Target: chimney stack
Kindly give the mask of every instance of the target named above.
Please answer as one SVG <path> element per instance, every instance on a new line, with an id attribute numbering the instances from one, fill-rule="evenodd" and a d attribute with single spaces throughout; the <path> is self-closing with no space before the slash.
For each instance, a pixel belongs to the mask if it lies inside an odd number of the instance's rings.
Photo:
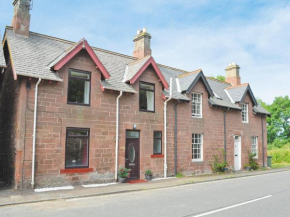
<path id="1" fill-rule="evenodd" d="M 15 34 L 17 34 L 29 37 L 30 19 L 30 14 L 31 0 L 13 0 L 14 12 L 12 23 L 12 24 Z"/>
<path id="2" fill-rule="evenodd" d="M 152 52 L 150 46 L 150 42 L 151 36 L 148 32 L 147 34 L 147 28 L 143 28 L 143 30 L 139 30 L 137 31 L 137 35 L 135 36 L 133 41 L 134 43 L 134 49 L 133 56 L 138 58 L 139 59 L 140 59 L 147 56 L 151 56 Z"/>
<path id="3" fill-rule="evenodd" d="M 240 85 L 241 83 L 241 79 L 239 74 L 239 70 L 240 68 L 238 64 L 237 66 L 237 64 L 233 62 L 232 64 L 231 62 L 225 70 L 226 70 L 226 82 L 228 82 L 232 84 L 233 86 Z"/>

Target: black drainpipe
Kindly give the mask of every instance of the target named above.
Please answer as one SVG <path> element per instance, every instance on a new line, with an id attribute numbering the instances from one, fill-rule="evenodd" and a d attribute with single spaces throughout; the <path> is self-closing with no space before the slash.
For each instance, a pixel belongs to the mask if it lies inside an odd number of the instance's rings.
<path id="1" fill-rule="evenodd" d="M 226 110 L 223 111 L 224 117 L 224 154 L 225 152 L 224 158 L 225 163 L 227 160 L 227 147 L 226 132 Z"/>
<path id="2" fill-rule="evenodd" d="M 174 155 L 175 165 L 174 172 L 176 177 L 177 173 L 177 107 L 179 102 L 178 100 L 174 106 L 175 114 L 175 119 L 174 134 L 174 140 L 175 150 Z"/>
<path id="3" fill-rule="evenodd" d="M 261 115 L 261 119 L 262 131 L 262 146 L 263 160 L 263 167 L 265 167 L 265 160 L 264 151 L 265 153 L 264 148 L 264 132 L 263 119 L 263 115 Z"/>

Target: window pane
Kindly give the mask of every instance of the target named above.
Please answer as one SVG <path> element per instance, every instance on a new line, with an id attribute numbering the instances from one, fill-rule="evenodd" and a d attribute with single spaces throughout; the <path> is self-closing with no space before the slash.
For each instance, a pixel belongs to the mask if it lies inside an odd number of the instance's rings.
<path id="1" fill-rule="evenodd" d="M 140 83 L 140 88 L 143 89 L 154 90 L 154 85 L 142 83 Z"/>
<path id="2" fill-rule="evenodd" d="M 151 111 L 154 111 L 154 92 L 142 90 L 140 90 L 140 109 Z"/>
<path id="3" fill-rule="evenodd" d="M 161 138 L 162 132 L 160 131 L 154 131 L 154 138 Z"/>
<path id="4" fill-rule="evenodd" d="M 84 130 L 78 129 L 74 130 L 70 129 L 68 132 L 68 136 L 88 136 L 88 130 Z"/>
<path id="5" fill-rule="evenodd" d="M 201 134 L 192 134 L 192 159 L 195 160 L 202 160 L 202 138 Z"/>
<path id="6" fill-rule="evenodd" d="M 162 144 L 161 139 L 154 139 L 154 143 L 153 152 L 155 154 L 161 154 L 161 148 Z"/>
<path id="7" fill-rule="evenodd" d="M 129 138 L 139 138 L 139 132 L 137 131 L 126 131 L 126 137 Z"/>
<path id="8" fill-rule="evenodd" d="M 71 71 L 70 75 L 74 77 L 86 79 L 90 79 L 90 74 L 84 73 L 73 71 Z"/>
<path id="9" fill-rule="evenodd" d="M 88 138 L 67 138 L 66 151 L 66 167 L 77 167 L 88 166 Z"/>
<path id="10" fill-rule="evenodd" d="M 90 86 L 90 82 L 88 81 L 81 80 L 70 78 L 69 79 L 69 86 L 68 101 L 71 102 L 76 103 L 89 104 Z"/>

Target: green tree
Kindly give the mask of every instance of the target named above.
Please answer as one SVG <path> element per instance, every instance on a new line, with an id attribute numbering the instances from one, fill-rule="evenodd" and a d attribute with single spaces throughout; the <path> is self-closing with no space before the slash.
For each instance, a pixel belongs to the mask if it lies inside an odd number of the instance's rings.
<path id="1" fill-rule="evenodd" d="M 271 113 L 271 117 L 267 117 L 267 123 L 268 127 L 267 128 L 268 132 L 267 137 L 268 135 L 268 143 L 275 145 L 273 146 L 281 147 L 285 144 L 290 141 L 290 100 L 288 96 L 283 96 L 285 97 L 280 96 L 275 98 L 272 104 L 268 105 L 261 100 L 257 101 L 266 109 Z"/>
<path id="2" fill-rule="evenodd" d="M 216 77 L 214 76 L 210 76 L 210 77 L 224 82 L 225 80 L 225 76 L 221 75 L 217 75 Z"/>

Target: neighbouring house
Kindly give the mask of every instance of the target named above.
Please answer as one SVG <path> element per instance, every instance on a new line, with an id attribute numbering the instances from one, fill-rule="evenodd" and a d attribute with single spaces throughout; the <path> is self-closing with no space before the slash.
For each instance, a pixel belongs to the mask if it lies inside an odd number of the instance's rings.
<path id="1" fill-rule="evenodd" d="M 239 65 L 233 63 L 226 67 L 226 82 L 204 76 L 203 70 L 186 71 L 159 64 L 153 58 L 150 43 L 151 37 L 146 28 L 139 30 L 134 38 L 134 47 L 133 56 L 125 55 L 91 46 L 87 40 L 83 39 L 76 43 L 30 31 L 29 0 L 14 0 L 15 6 L 12 27 L 6 26 L 3 42 L 3 48 L 7 69 L 0 53 L 0 65 L 4 63 L 4 72 L 1 76 L 1 139 L 1 145 L 10 149 L 9 161 L 14 163 L 9 172 L 13 175 L 12 185 L 16 188 L 58 186 L 62 185 L 111 182 L 116 180 L 118 167 L 125 166 L 131 169 L 130 179 L 144 179 L 144 170 L 151 169 L 155 177 L 175 176 L 178 172 L 188 175 L 203 173 L 209 173 L 214 156 L 221 149 L 225 150 L 225 158 L 231 167 L 240 171 L 248 160 L 248 152 L 256 152 L 256 160 L 262 166 L 266 166 L 267 146 L 266 116 L 270 114 L 258 104 L 249 84 L 241 82 Z"/>

